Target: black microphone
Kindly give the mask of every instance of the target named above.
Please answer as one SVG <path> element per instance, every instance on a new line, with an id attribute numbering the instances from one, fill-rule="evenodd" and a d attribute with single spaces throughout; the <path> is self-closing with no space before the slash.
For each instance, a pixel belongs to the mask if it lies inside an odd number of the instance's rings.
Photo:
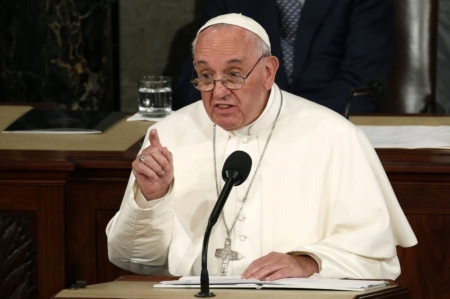
<path id="1" fill-rule="evenodd" d="M 368 86 L 352 88 L 347 102 L 344 116 L 347 120 L 349 117 L 349 112 L 351 103 L 351 99 L 355 96 L 359 96 L 366 95 L 370 97 L 374 100 L 383 100 L 389 95 L 390 91 L 388 82 L 385 80 L 372 80 L 368 85 Z"/>
<path id="2" fill-rule="evenodd" d="M 212 228 L 217 221 L 229 195 L 233 186 L 237 186 L 243 183 L 247 178 L 250 172 L 252 164 L 251 157 L 246 152 L 240 151 L 235 151 L 226 159 L 222 172 L 222 176 L 225 182 L 224 186 L 213 209 L 208 222 L 204 237 L 202 251 L 202 267 L 200 280 L 201 288 L 200 292 L 195 295 L 197 297 L 214 297 L 215 294 L 209 292 L 209 277 L 207 267 L 207 255 L 209 238 Z"/>

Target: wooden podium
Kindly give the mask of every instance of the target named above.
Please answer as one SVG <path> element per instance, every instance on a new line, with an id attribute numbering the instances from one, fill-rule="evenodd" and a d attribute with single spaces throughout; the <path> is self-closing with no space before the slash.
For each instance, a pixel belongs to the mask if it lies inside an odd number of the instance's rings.
<path id="1" fill-rule="evenodd" d="M 129 299 L 133 298 L 146 299 L 177 298 L 188 298 L 193 299 L 199 290 L 198 288 L 186 289 L 162 289 L 154 288 L 153 285 L 160 281 L 174 279 L 170 277 L 152 276 L 139 276 L 122 276 L 116 281 L 88 286 L 84 289 L 72 290 L 64 290 L 55 295 L 52 299 L 76 299 L 89 298 L 94 299 L 107 298 L 114 298 Z M 266 289 L 262 290 L 248 289 L 211 289 L 217 295 L 211 298 L 233 299 L 237 298 L 250 299 L 272 298 L 295 299 L 345 299 L 356 298 L 360 299 L 393 298 L 410 298 L 410 292 L 405 287 L 398 285 L 389 285 L 389 286 L 378 288 L 374 290 L 361 292 L 345 291 L 302 290 L 282 289 Z"/>

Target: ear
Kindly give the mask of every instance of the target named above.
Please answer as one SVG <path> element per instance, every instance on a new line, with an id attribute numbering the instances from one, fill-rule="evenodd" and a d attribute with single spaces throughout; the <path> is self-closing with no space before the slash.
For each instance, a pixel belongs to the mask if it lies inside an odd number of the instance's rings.
<path id="1" fill-rule="evenodd" d="M 277 57 L 273 56 L 270 56 L 265 58 L 266 64 L 265 63 L 265 68 L 266 68 L 264 85 L 263 85 L 266 90 L 270 90 L 274 84 L 275 78 L 276 73 L 279 67 L 279 61 Z"/>

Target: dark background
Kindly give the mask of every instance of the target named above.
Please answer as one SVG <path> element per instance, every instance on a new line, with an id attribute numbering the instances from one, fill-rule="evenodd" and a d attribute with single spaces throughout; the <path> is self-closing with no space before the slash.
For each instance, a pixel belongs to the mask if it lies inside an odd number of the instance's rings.
<path id="1" fill-rule="evenodd" d="M 0 102 L 34 102 L 55 103 L 60 108 L 91 110 L 114 110 L 137 111 L 137 80 L 144 75 L 167 75 L 172 77 L 175 86 L 183 62 L 190 50 L 190 44 L 201 23 L 201 6 L 205 0 L 79 0 L 75 1 L 59 0 L 2 0 L 0 4 Z M 436 101 L 450 113 L 450 60 L 450 0 L 439 0 L 439 10 L 438 47 Z"/>

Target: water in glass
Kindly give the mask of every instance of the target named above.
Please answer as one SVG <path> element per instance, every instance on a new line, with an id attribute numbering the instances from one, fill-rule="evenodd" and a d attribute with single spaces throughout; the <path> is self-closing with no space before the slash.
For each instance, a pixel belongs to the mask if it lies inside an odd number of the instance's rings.
<path id="1" fill-rule="evenodd" d="M 159 76 L 148 76 L 142 78 L 139 82 L 138 98 L 139 106 L 139 111 L 143 116 L 150 117 L 162 117 L 166 116 L 171 113 L 172 99 L 171 79 L 169 77 Z"/>

